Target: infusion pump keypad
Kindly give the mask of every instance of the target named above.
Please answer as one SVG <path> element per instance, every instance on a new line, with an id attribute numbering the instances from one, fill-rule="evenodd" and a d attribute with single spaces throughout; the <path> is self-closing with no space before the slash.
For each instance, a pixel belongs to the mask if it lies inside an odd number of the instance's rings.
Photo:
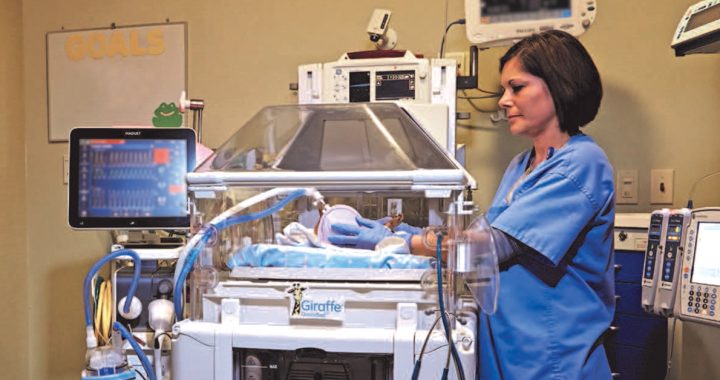
<path id="1" fill-rule="evenodd" d="M 710 288 L 708 287 L 696 286 L 690 285 L 689 289 L 688 296 L 685 300 L 687 313 L 691 315 L 695 314 L 697 315 L 714 317 L 716 315 L 717 299 L 717 289 L 714 287 Z"/>

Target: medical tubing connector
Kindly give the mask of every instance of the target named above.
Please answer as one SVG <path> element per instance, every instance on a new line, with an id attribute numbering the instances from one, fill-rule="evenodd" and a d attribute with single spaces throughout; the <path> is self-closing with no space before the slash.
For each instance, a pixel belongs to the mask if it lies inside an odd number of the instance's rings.
<path id="1" fill-rule="evenodd" d="M 85 278 L 83 287 L 85 312 L 86 332 L 86 344 L 87 348 L 93 348 L 97 347 L 97 340 L 94 335 L 93 321 L 91 307 L 89 298 L 92 280 L 95 276 L 98 270 L 106 263 L 121 256 L 129 256 L 133 259 L 134 267 L 133 281 L 131 283 L 123 310 L 126 314 L 130 308 L 132 299 L 133 299 L 139 282 L 141 270 L 141 263 L 140 258 L 135 251 L 127 249 L 123 249 L 111 253 L 98 260 L 89 271 Z"/>
<path id="2" fill-rule="evenodd" d="M 216 217 L 200 232 L 193 237 L 186 248 L 181 254 L 178 260 L 174 281 L 174 297 L 175 311 L 177 320 L 182 320 L 182 292 L 186 278 L 193 266 L 195 261 L 211 237 L 216 236 L 224 229 L 238 224 L 252 221 L 267 217 L 279 211 L 289 203 L 304 195 L 313 198 L 315 202 L 323 202 L 323 196 L 315 188 L 276 188 L 249 198 L 227 210 Z M 265 200 L 284 194 L 288 194 L 285 198 L 267 209 L 254 213 L 236 216 L 232 216 L 239 212 Z"/>
<path id="3" fill-rule="evenodd" d="M 445 310 L 443 295 L 442 280 L 442 243 L 443 237 L 442 233 L 438 233 L 437 236 L 436 260 L 437 276 L 438 303 L 441 318 L 445 331 L 448 344 L 458 371 L 458 376 L 461 380 L 465 380 L 464 370 L 455 346 L 452 340 L 452 334 Z M 443 371 L 447 371 L 446 367 Z"/>
<path id="4" fill-rule="evenodd" d="M 123 325 L 116 321 L 113 325 L 114 329 L 119 331 L 122 337 L 124 337 L 129 343 L 137 355 L 140 360 L 145 371 L 150 380 L 157 380 L 155 373 L 147 357 L 142 349 L 135 340 L 133 336 Z"/>

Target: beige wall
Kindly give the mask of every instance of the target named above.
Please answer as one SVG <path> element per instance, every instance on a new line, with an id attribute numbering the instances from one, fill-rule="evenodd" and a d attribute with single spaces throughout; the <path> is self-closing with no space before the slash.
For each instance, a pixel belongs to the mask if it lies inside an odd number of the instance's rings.
<path id="1" fill-rule="evenodd" d="M 29 304 L 27 287 L 28 283 L 28 265 L 26 244 L 25 193 L 25 141 L 23 124 L 22 79 L 22 17 L 20 0 L 1 0 L 0 5 L 0 44 L 3 48 L 0 60 L 0 185 L 0 196 L 4 216 L 0 220 L 0 289 L 3 289 L 4 298 L 0 313 L 0 322 L 3 327 L 0 331 L 0 360 L 1 378 L 26 379 L 28 375 L 28 313 Z"/>
<path id="2" fill-rule="evenodd" d="M 3 199 L 11 202 L 10 215 L 23 215 L 20 199 L 27 193 L 27 224 L 14 223 L 2 230 L 3 241 L 23 253 L 22 227 L 26 225 L 28 267 L 23 266 L 24 255 L 12 256 L 19 270 L 2 277 L 6 288 L 20 288 L 11 295 L 17 298 L 10 321 L 21 327 L 15 338 L 29 336 L 29 379 L 76 379 L 83 363 L 82 279 L 88 269 L 109 248 L 106 234 L 70 231 L 66 221 L 66 187 L 62 182 L 62 157 L 68 147 L 63 143 L 48 144 L 45 71 L 45 32 L 68 29 L 161 22 L 166 19 L 189 22 L 189 95 L 206 100 L 204 138 L 214 148 L 262 106 L 296 102 L 288 87 L 299 64 L 335 60 L 345 51 L 372 48 L 364 30 L 373 8 L 393 9 L 392 27 L 399 33 L 399 47 L 436 56 L 445 23 L 445 2 L 438 0 L 352 1 L 348 0 L 277 0 L 273 1 L 219 0 L 201 2 L 185 0 L 63 1 L 22 0 L 22 53 L 24 69 L 22 87 L 18 84 L 20 46 L 10 50 L 10 60 L 3 59 L 3 85 L 0 95 L 4 105 L 2 115 L 2 164 L 9 169 L 0 171 L 13 192 Z M 581 38 L 595 58 L 605 81 L 605 101 L 596 122 L 587 129 L 605 148 L 618 169 L 638 169 L 640 173 L 640 205 L 619 207 L 619 211 L 647 211 L 655 208 L 647 203 L 650 168 L 675 168 L 676 176 L 675 206 L 680 206 L 693 181 L 708 172 L 720 169 L 720 106 L 720 55 L 674 58 L 668 42 L 681 15 L 694 0 L 660 1 L 638 0 L 634 1 L 600 1 L 597 23 Z M 459 130 L 459 139 L 469 145 L 468 166 L 480 184 L 478 200 L 486 206 L 509 159 L 528 142 L 508 136 L 505 127 L 492 125 L 484 114 L 471 121 L 482 128 Z M 24 185 L 17 165 L 22 161 L 23 130 L 8 127 L 21 124 L 21 116 L 7 111 L 21 109 L 18 101 L 5 102 L 4 98 L 24 92 L 27 177 Z M 487 87 L 496 86 L 498 49 L 481 52 L 481 83 Z M 4 46 L 17 46 L 19 21 L 3 13 L 0 28 Z M 446 52 L 467 49 L 462 27 L 450 31 Z M 720 204 L 720 195 L 710 190 L 720 184 L 720 180 L 707 184 L 698 201 L 705 204 Z M 462 1 L 450 0 L 448 20 L 463 17 Z M 24 359 L 27 353 L 3 348 L 3 356 Z M 27 325 L 23 325 L 26 299 L 31 305 Z M 11 14 L 19 15 L 16 2 L 9 7 Z M 28 288 L 16 287 L 27 278 Z"/>

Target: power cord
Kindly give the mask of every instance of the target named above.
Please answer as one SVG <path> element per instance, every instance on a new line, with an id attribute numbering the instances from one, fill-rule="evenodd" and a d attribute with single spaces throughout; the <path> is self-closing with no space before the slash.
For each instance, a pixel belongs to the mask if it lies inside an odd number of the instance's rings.
<path id="1" fill-rule="evenodd" d="M 441 318 L 438 316 L 433 323 L 428 332 L 424 340 L 421 350 L 415 363 L 411 379 L 413 380 L 417 380 L 419 375 L 420 370 L 423 356 L 424 356 L 427 345 L 432 332 L 436 327 Z"/>
<path id="2" fill-rule="evenodd" d="M 675 331 L 677 319 L 678 318 L 674 317 L 672 326 L 671 331 L 671 335 L 670 352 L 668 358 L 666 369 L 665 379 L 668 379 L 672 366 L 672 362 L 675 343 Z"/>
<path id="3" fill-rule="evenodd" d="M 697 185 L 701 182 L 705 180 L 715 176 L 720 175 L 720 171 L 716 171 L 718 172 L 711 173 L 702 177 L 693 184 L 689 193 L 687 205 L 687 208 L 692 209 L 694 208 L 694 206 L 692 198 L 694 194 Z"/>
<path id="4" fill-rule="evenodd" d="M 110 337 L 112 318 L 112 312 L 113 308 L 112 299 L 112 287 L 110 281 L 106 280 L 99 276 L 96 281 L 96 298 L 95 309 L 96 311 L 94 321 L 95 334 L 99 342 L 106 346 L 110 341 Z"/>
<path id="5" fill-rule="evenodd" d="M 444 50 L 446 38 L 448 32 L 451 27 L 455 25 L 463 25 L 467 22 L 466 21 L 463 17 L 463 19 L 459 19 L 454 21 L 447 25 L 444 33 L 442 39 L 440 47 L 440 55 L 439 53 L 440 58 L 444 58 Z"/>

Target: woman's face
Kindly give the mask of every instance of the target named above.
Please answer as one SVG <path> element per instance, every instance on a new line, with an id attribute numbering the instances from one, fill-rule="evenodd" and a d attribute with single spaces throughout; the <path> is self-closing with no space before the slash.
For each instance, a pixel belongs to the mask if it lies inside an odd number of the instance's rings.
<path id="1" fill-rule="evenodd" d="M 504 66 L 501 75 L 501 82 L 504 92 L 498 103 L 506 112 L 511 133 L 515 135 L 522 135 L 533 138 L 537 137 L 550 128 L 559 128 L 559 123 L 552 98 L 546 84 L 542 79 L 524 71 L 518 57 L 513 57 Z"/>

